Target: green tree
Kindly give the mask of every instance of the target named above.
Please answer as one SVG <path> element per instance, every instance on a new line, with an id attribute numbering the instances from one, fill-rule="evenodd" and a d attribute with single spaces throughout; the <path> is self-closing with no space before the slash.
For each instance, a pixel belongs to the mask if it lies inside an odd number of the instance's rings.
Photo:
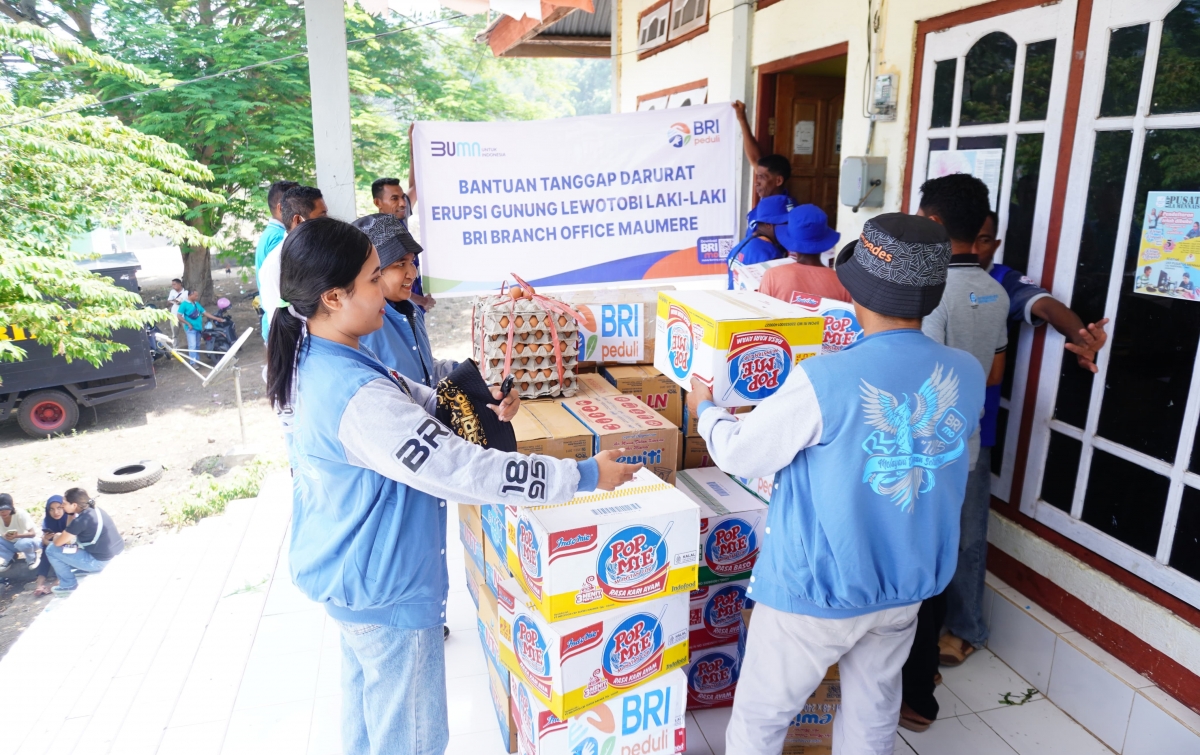
<path id="1" fill-rule="evenodd" d="M 18 327 L 68 359 L 82 358 L 96 365 L 126 347 L 110 340 L 113 329 L 142 326 L 162 317 L 162 311 L 142 309 L 140 297 L 78 267 L 69 251 L 71 238 L 100 225 L 121 225 L 138 228 L 185 243 L 206 244 L 212 240 L 177 219 L 191 203 L 217 203 L 222 198 L 194 185 L 211 180 L 211 172 L 191 161 L 180 147 L 129 128 L 113 117 L 86 116 L 72 111 L 95 101 L 85 96 L 28 107 L 16 104 L 8 93 L 0 91 L 0 327 L 7 335 Z M 34 65 L 50 56 L 110 77 L 122 77 L 146 86 L 155 83 L 147 74 L 36 26 L 0 23 L 0 52 Z M 22 360 L 26 353 L 12 340 L 0 340 L 0 361 Z"/>

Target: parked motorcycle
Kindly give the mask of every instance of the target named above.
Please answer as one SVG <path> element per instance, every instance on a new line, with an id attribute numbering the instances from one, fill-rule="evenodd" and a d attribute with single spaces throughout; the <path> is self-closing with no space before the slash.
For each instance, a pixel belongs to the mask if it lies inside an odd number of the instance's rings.
<path id="1" fill-rule="evenodd" d="M 201 332 L 201 351 L 212 352 L 220 352 L 202 355 L 209 363 L 214 364 L 220 360 L 222 354 L 227 353 L 236 340 L 236 330 L 230 312 L 232 305 L 228 298 L 223 297 L 218 299 L 216 316 L 225 319 L 221 324 L 206 320 L 204 328 Z"/>

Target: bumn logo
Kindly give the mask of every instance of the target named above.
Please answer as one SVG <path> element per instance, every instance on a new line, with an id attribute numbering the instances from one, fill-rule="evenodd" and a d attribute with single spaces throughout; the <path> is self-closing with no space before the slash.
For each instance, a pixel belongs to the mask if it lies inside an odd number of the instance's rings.
<path id="1" fill-rule="evenodd" d="M 431 149 L 431 157 L 438 157 L 447 156 L 454 157 L 479 157 L 481 153 L 481 145 L 477 142 L 465 142 L 431 141 L 430 145 Z"/>

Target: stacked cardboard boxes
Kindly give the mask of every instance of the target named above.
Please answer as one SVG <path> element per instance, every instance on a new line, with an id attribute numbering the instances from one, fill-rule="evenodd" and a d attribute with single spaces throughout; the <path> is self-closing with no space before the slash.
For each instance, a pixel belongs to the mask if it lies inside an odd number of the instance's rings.
<path id="1" fill-rule="evenodd" d="M 624 449 L 620 461 L 627 463 L 641 463 L 666 483 L 673 483 L 678 463 L 679 430 L 677 426 L 633 396 L 616 395 L 612 396 L 579 396 L 561 401 L 562 407 L 584 425 L 592 437 L 593 443 L 590 456 L 607 449 Z"/>

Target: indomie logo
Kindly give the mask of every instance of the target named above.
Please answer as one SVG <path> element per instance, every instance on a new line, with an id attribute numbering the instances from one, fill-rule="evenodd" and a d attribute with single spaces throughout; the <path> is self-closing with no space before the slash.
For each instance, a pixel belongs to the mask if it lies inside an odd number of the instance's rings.
<path id="1" fill-rule="evenodd" d="M 432 157 L 450 156 L 451 157 L 479 157 L 481 152 L 481 145 L 477 142 L 465 142 L 431 141 L 430 145 Z"/>
<path id="2" fill-rule="evenodd" d="M 817 309 L 820 303 L 820 298 L 813 295 L 798 291 L 794 291 L 792 295 L 789 303 L 796 304 L 813 311 Z"/>
<path id="3" fill-rule="evenodd" d="M 727 357 L 729 381 L 736 392 L 746 400 L 761 400 L 771 395 L 783 384 L 790 370 L 792 355 L 790 345 L 779 333 L 771 330 L 761 330 L 737 333 L 732 336 Z"/>

